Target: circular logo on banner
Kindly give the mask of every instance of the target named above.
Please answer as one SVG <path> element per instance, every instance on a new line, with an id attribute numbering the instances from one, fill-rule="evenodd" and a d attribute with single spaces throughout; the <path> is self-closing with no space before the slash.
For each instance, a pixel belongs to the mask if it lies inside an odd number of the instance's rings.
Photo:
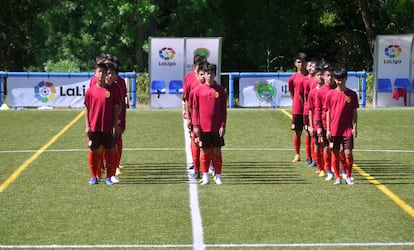
<path id="1" fill-rule="evenodd" d="M 197 55 L 204 55 L 207 59 L 210 55 L 210 51 L 206 48 L 199 48 L 194 51 L 194 56 Z"/>
<path id="2" fill-rule="evenodd" d="M 36 98 L 43 103 L 50 102 L 54 100 L 56 94 L 56 90 L 52 83 L 50 82 L 41 81 L 38 85 L 36 85 L 34 89 L 35 95 Z"/>
<path id="3" fill-rule="evenodd" d="M 398 45 L 389 45 L 389 46 L 385 48 L 385 52 L 384 52 L 386 56 L 390 58 L 394 58 L 399 57 L 402 51 L 402 48 Z"/>
<path id="4" fill-rule="evenodd" d="M 176 53 L 173 48 L 169 48 L 165 47 L 159 50 L 159 54 L 160 58 L 165 60 L 169 60 L 173 59 Z"/>
<path id="5" fill-rule="evenodd" d="M 260 83 L 260 82 L 256 84 L 256 92 L 259 99 L 263 101 L 270 102 L 276 95 L 276 91 L 272 84 L 266 83 L 268 82 L 263 83 Z"/>

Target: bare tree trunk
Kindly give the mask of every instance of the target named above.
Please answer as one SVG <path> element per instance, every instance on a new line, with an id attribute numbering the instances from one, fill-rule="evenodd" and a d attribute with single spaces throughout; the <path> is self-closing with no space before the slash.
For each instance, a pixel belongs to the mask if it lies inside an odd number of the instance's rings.
<path id="1" fill-rule="evenodd" d="M 361 15 L 364 23 L 365 28 L 365 32 L 370 50 L 370 52 L 373 59 L 374 54 L 375 36 L 375 34 L 373 30 L 373 26 L 371 21 L 371 17 L 369 11 L 368 0 L 358 0 L 359 6 L 361 11 Z"/>

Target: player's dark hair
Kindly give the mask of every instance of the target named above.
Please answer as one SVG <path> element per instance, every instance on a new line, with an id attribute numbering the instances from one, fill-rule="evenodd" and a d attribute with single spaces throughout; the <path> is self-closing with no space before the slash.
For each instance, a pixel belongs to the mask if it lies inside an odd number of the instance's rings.
<path id="1" fill-rule="evenodd" d="M 315 66 L 312 70 L 311 74 L 314 75 L 319 72 L 323 72 L 322 66 L 321 68 L 320 65 L 316 65 L 318 66 Z"/>
<path id="2" fill-rule="evenodd" d="M 302 52 L 299 52 L 299 53 L 295 55 L 294 60 L 300 59 L 298 60 L 305 61 L 306 59 L 306 54 Z"/>
<path id="3" fill-rule="evenodd" d="M 208 67 L 208 72 L 213 73 L 215 74 L 213 75 L 216 75 L 217 69 L 217 68 L 216 64 L 209 64 Z"/>
<path id="4" fill-rule="evenodd" d="M 109 70 L 117 72 L 117 67 L 115 63 L 111 62 L 106 62 L 107 68 Z"/>
<path id="5" fill-rule="evenodd" d="M 332 76 L 336 79 L 343 79 L 347 78 L 347 72 L 346 70 L 342 68 L 337 68 L 339 69 L 334 69 L 332 73 Z"/>
<path id="6" fill-rule="evenodd" d="M 205 62 L 204 62 L 200 64 L 197 70 L 197 74 L 198 73 L 201 71 L 207 72 L 209 68 L 209 63 Z"/>
<path id="7" fill-rule="evenodd" d="M 202 63 L 206 63 L 207 61 L 207 60 L 206 56 L 197 54 L 197 55 L 194 56 L 193 63 L 195 65 L 201 65 Z"/>
<path id="8" fill-rule="evenodd" d="M 103 63 L 97 63 L 95 66 L 95 70 L 99 68 L 100 69 L 105 69 L 107 72 L 108 68 L 107 64 Z"/>
<path id="9" fill-rule="evenodd" d="M 95 58 L 95 61 L 97 64 L 102 62 L 107 59 L 107 55 L 103 53 L 98 54 Z"/>

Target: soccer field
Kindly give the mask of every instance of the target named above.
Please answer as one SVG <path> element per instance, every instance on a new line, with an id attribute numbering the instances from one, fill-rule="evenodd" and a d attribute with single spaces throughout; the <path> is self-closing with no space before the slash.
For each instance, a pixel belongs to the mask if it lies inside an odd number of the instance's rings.
<path id="1" fill-rule="evenodd" d="M 332 182 L 319 177 L 303 162 L 293 164 L 292 133 L 290 126 L 289 110 L 271 109 L 232 109 L 228 111 L 228 122 L 223 150 L 223 185 L 199 186 L 188 177 L 183 124 L 180 110 L 127 110 L 127 129 L 124 135 L 123 169 L 120 183 L 112 186 L 103 183 L 90 187 L 86 142 L 84 135 L 84 120 L 80 110 L 40 110 L 0 111 L 1 144 L 0 151 L 0 248 L 47 249 L 72 249 L 77 248 L 100 249 L 227 249 L 378 249 L 414 249 L 414 108 L 399 109 L 359 109 L 358 137 L 355 142 L 354 186 L 342 185 L 334 186 Z M 301 157 L 305 158 L 302 138 Z"/>

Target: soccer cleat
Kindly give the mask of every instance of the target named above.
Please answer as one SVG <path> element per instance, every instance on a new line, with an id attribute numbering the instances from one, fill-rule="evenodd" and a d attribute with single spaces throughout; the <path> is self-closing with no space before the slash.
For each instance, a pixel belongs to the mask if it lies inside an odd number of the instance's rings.
<path id="1" fill-rule="evenodd" d="M 299 156 L 300 155 L 295 155 L 295 157 L 292 161 L 292 163 L 300 162 L 301 160 Z"/>
<path id="2" fill-rule="evenodd" d="M 115 176 L 121 175 L 122 173 L 120 170 L 120 168 L 116 168 L 116 171 Z"/>
<path id="3" fill-rule="evenodd" d="M 315 161 L 313 161 L 308 165 L 311 167 L 316 167 L 317 165 Z"/>
<path id="4" fill-rule="evenodd" d="M 105 183 L 108 185 L 113 185 L 114 184 L 111 180 L 111 178 L 106 178 Z"/>
<path id="5" fill-rule="evenodd" d="M 346 178 L 345 180 L 348 185 L 354 185 L 355 184 L 352 177 L 348 177 L 350 178 Z"/>
<path id="6" fill-rule="evenodd" d="M 194 169 L 193 169 L 190 174 L 191 177 L 195 179 L 199 179 L 200 177 L 200 173 L 195 171 Z"/>
<path id="7" fill-rule="evenodd" d="M 125 168 L 124 167 L 122 163 L 119 163 L 119 164 L 118 168 L 121 169 Z"/>
<path id="8" fill-rule="evenodd" d="M 325 180 L 328 181 L 332 180 L 334 177 L 332 173 L 330 172 L 328 172 L 326 177 Z"/>
<path id="9" fill-rule="evenodd" d="M 347 178 L 347 176 L 345 171 L 342 171 L 342 177 L 345 181 Z"/>
<path id="10" fill-rule="evenodd" d="M 337 178 L 334 183 L 334 185 L 338 185 L 343 184 L 341 182 L 341 178 Z"/>
<path id="11" fill-rule="evenodd" d="M 110 178 L 112 183 L 115 184 L 120 182 L 120 181 L 119 177 L 115 176 L 113 176 Z"/>
<path id="12" fill-rule="evenodd" d="M 99 183 L 98 179 L 96 178 L 91 178 L 91 180 L 89 182 L 90 185 L 95 185 Z"/>
<path id="13" fill-rule="evenodd" d="M 324 177 L 325 176 L 325 172 L 326 171 L 323 170 L 319 171 L 318 177 L 319 176 L 320 177 Z"/>
<path id="14" fill-rule="evenodd" d="M 221 177 L 218 173 L 214 178 L 216 184 L 218 185 L 222 185 Z"/>
<path id="15" fill-rule="evenodd" d="M 190 170 L 194 169 L 194 165 L 192 165 L 186 168 L 189 170 Z"/>
<path id="16" fill-rule="evenodd" d="M 208 173 L 205 173 L 204 172 L 203 177 L 201 181 L 201 185 L 205 185 L 209 184 L 209 178 Z"/>
<path id="17" fill-rule="evenodd" d="M 309 158 L 306 159 L 306 164 L 310 165 L 312 162 L 313 161 Z"/>

